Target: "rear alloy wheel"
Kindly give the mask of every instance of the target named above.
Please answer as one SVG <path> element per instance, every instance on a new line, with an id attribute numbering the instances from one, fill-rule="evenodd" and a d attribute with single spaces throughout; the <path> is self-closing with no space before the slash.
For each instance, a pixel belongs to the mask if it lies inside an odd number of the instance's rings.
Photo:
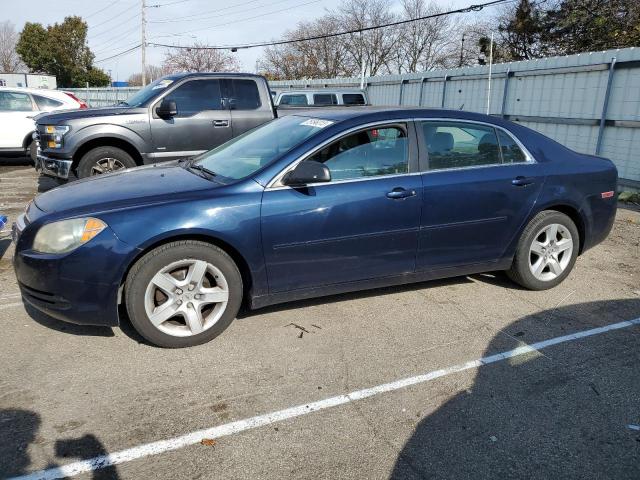
<path id="1" fill-rule="evenodd" d="M 127 278 L 125 291 L 127 308 L 132 324 L 141 335 L 156 345 L 173 348 L 191 346 L 207 342 L 222 333 L 237 315 L 242 299 L 242 279 L 234 262 L 224 251 L 207 243 L 195 241 L 180 241 L 164 245 L 145 255 L 132 269 Z"/>
<path id="2" fill-rule="evenodd" d="M 129 153 L 119 148 L 110 146 L 106 146 L 95 148 L 86 153 L 81 159 L 77 168 L 78 178 L 83 178 L 91 176 L 114 172 L 122 169 L 137 167 L 136 163 Z"/>
<path id="3" fill-rule="evenodd" d="M 566 215 L 556 211 L 543 211 L 534 217 L 525 229 L 520 239 L 511 269 L 507 272 L 511 279 L 528 289 L 537 290 L 542 290 L 554 287 L 560 283 L 568 276 L 574 265 L 578 254 L 579 244 L 579 233 L 573 221 Z"/>

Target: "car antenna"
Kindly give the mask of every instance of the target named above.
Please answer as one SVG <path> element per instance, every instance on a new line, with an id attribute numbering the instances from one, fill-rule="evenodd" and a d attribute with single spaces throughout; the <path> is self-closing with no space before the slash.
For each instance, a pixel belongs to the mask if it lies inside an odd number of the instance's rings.
<path id="1" fill-rule="evenodd" d="M 459 110 L 463 110 L 464 106 L 464 102 L 459 108 Z"/>

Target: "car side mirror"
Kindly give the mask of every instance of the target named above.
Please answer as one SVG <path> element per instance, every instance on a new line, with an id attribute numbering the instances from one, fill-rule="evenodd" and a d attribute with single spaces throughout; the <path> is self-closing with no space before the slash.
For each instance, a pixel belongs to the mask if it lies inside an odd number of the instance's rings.
<path id="1" fill-rule="evenodd" d="M 315 161 L 302 161 L 291 171 L 287 173 L 283 179 L 283 184 L 289 186 L 303 186 L 312 183 L 327 182 L 331 182 L 331 175 L 329 169 L 322 163 Z"/>
<path id="2" fill-rule="evenodd" d="M 178 113 L 176 102 L 174 100 L 170 100 L 164 99 L 161 103 L 156 109 L 157 115 L 162 118 L 171 118 L 177 115 Z"/>

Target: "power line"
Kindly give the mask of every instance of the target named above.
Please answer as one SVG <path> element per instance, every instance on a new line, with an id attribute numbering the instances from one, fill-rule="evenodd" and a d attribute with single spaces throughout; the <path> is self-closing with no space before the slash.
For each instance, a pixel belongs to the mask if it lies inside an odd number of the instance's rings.
<path id="1" fill-rule="evenodd" d="M 269 12 L 254 16 L 213 25 L 196 29 L 181 32 L 177 34 L 169 34 L 165 36 L 179 36 L 185 34 L 196 32 L 204 30 L 207 30 L 221 26 L 224 26 L 232 24 L 245 22 L 251 20 L 278 13 L 305 6 L 323 1 L 324 0 L 313 0 L 308 2 Z M 283 3 L 281 1 L 274 3 Z"/>
<path id="2" fill-rule="evenodd" d="M 146 8 L 158 8 L 171 5 L 177 4 L 184 3 L 191 0 L 177 0 L 175 1 L 162 4 L 150 5 L 146 6 Z"/>
<path id="3" fill-rule="evenodd" d="M 119 29 L 123 27 L 132 26 L 127 24 L 129 22 L 124 22 L 120 24 L 97 34 L 91 37 L 90 40 L 93 41 L 104 36 L 104 35 L 111 34 Z M 119 33 L 116 35 L 120 37 L 126 35 L 140 28 L 139 24 L 136 23 L 135 27 L 121 33 Z M 131 18 L 131 20 L 137 20 L 141 15 L 137 15 Z"/>
<path id="4" fill-rule="evenodd" d="M 84 18 L 85 20 L 96 15 L 97 14 L 102 12 L 110 8 L 120 1 L 121 0 L 116 0 L 112 2 L 105 7 L 94 12 L 88 15 L 84 16 Z"/>
<path id="5" fill-rule="evenodd" d="M 89 27 L 94 29 L 105 24 L 110 22 L 115 19 L 120 17 L 127 13 L 135 7 L 136 6 L 130 6 L 123 11 L 116 15 L 106 20 L 95 25 L 92 25 Z"/>
<path id="6" fill-rule="evenodd" d="M 194 19 L 201 20 L 219 17 L 217 15 L 210 17 L 201 17 L 201 15 L 206 15 L 210 13 L 218 12 L 236 8 L 242 6 L 258 2 L 259 0 L 249 0 L 249 1 L 234 5 L 218 9 L 212 10 L 207 11 L 196 14 L 188 15 L 180 17 L 176 17 L 168 19 L 161 19 L 157 20 L 149 21 L 149 23 L 170 23 L 181 22 L 181 21 Z M 229 14 L 241 13 L 239 12 L 234 12 Z M 260 8 L 260 6 L 254 8 Z"/>
<path id="7" fill-rule="evenodd" d="M 99 63 L 119 57 L 138 49 L 142 46 L 141 44 L 137 44 L 137 45 L 124 51 L 120 52 L 109 57 L 93 61 L 95 62 L 93 63 Z"/>
<path id="8" fill-rule="evenodd" d="M 479 11 L 486 7 L 504 3 L 510 3 L 517 0 L 495 0 L 485 3 L 473 5 L 459 9 L 436 13 L 412 19 L 408 19 L 385 24 L 344 31 L 340 32 L 293 39 L 285 39 L 274 41 L 239 45 L 201 46 L 190 46 L 172 45 L 157 43 L 148 43 L 149 46 L 183 49 L 202 50 L 232 50 L 281 45 L 328 38 L 364 32 L 394 26 L 455 14 Z M 190 33 L 198 30 L 193 30 L 181 33 Z M 226 25 L 233 22 L 227 22 Z"/>

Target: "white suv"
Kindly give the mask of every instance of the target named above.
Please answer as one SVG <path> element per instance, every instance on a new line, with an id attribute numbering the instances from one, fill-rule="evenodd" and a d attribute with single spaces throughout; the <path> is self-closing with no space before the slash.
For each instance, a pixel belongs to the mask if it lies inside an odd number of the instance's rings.
<path id="1" fill-rule="evenodd" d="M 41 113 L 55 110 L 88 108 L 88 105 L 76 97 L 72 93 L 61 91 L 30 88 L 10 87 L 0 87 L 0 156 L 6 154 L 14 155 L 27 153 L 32 143 L 32 134 L 36 128 L 33 117 Z"/>

